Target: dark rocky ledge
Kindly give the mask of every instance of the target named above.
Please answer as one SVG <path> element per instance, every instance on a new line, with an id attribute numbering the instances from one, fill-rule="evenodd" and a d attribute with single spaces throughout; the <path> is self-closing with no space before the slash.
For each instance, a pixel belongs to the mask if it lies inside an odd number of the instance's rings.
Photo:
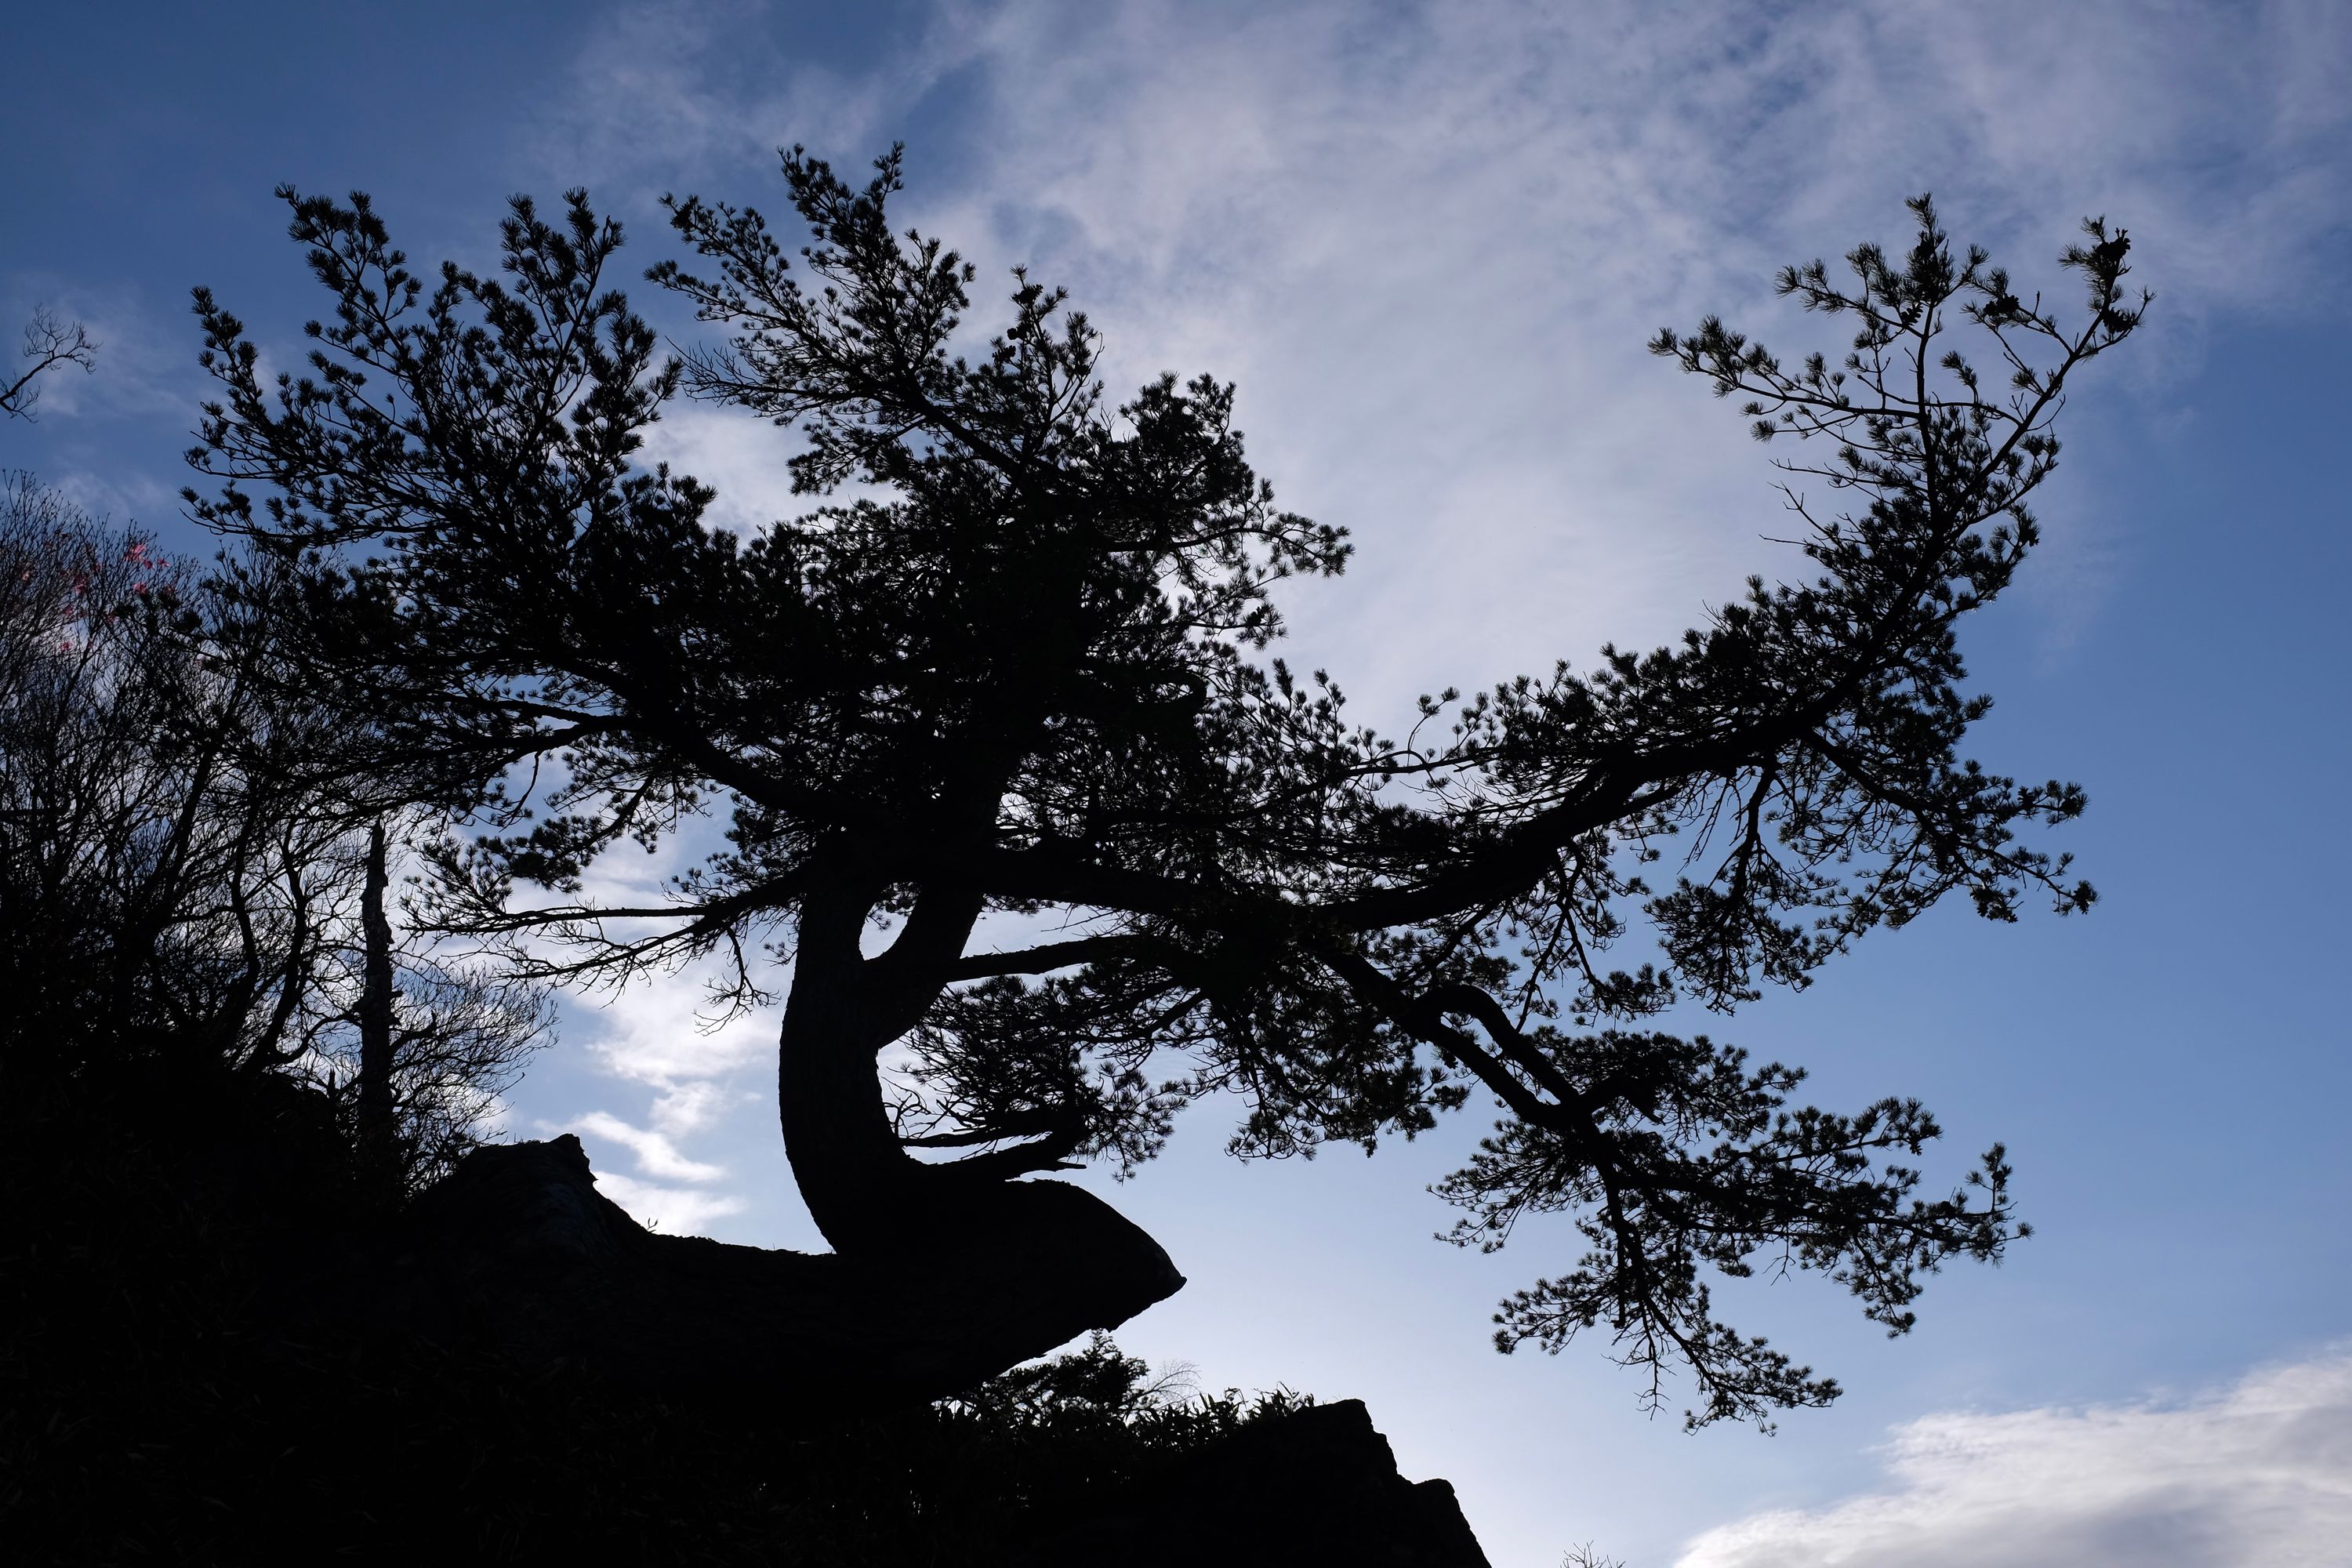
<path id="1" fill-rule="evenodd" d="M 1158 1243 L 1090 1194 L 1060 1182 L 1026 1181 L 996 1188 L 988 1205 L 932 1231 L 903 1256 L 856 1259 L 751 1247 L 650 1232 L 600 1194 L 580 1142 L 568 1134 L 547 1142 L 482 1147 L 422 1198 L 365 1257 L 342 1259 L 347 1289 L 335 1292 L 366 1327 L 461 1348 L 493 1350 L 521 1363 L 578 1366 L 625 1384 L 666 1394 L 808 1400 L 941 1397 L 1096 1328 L 1111 1328 L 1184 1283 Z"/>
<path id="2" fill-rule="evenodd" d="M 1133 1313 L 1132 1301 L 1163 1300 L 1184 1282 L 1156 1242 L 1088 1193 L 1055 1181 L 1011 1183 L 986 1214 L 929 1235 L 904 1258 L 864 1259 L 769 1250 L 650 1232 L 601 1194 L 579 1141 L 566 1137 L 478 1149 L 381 1237 L 305 1265 L 296 1300 L 313 1299 L 362 1331 L 493 1354 L 518 1366 L 576 1371 L 669 1401 L 822 1410 L 940 1398 Z M 1361 1402 L 1346 1401 L 1260 1419 L 1199 1450 L 1165 1461 L 1077 1517 L 1032 1519 L 1016 1540 L 975 1544 L 974 1563 L 992 1568 L 1056 1568 L 1116 1561 L 1129 1568 L 1216 1563 L 1222 1568 L 1488 1568 L 1447 1481 L 1407 1482 Z"/>

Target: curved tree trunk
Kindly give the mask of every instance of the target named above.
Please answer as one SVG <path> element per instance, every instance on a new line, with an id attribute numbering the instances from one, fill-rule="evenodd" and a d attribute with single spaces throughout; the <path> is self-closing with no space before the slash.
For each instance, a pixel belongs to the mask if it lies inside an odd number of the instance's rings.
<path id="1" fill-rule="evenodd" d="M 779 1042 L 779 1114 L 789 1163 L 813 1219 L 841 1258 L 879 1278 L 895 1279 L 890 1338 L 925 1345 L 940 1364 L 978 1367 L 985 1376 L 1092 1329 L 1113 1327 L 1174 1292 L 1184 1281 L 1158 1243 L 1100 1199 L 1064 1182 L 1000 1180 L 910 1158 L 892 1126 L 877 1067 L 877 1053 L 909 1028 L 938 987 L 896 985 L 885 962 L 862 958 L 858 946 L 869 899 L 812 899 L 803 908 L 794 974 Z M 958 949 L 970 915 L 947 936 Z M 908 928 L 917 942 L 926 938 L 917 916 Z"/>
<path id="2" fill-rule="evenodd" d="M 893 1129 L 876 1066 L 878 1051 L 900 1032 L 878 1016 L 881 1002 L 865 984 L 858 942 L 865 921 L 865 900 L 812 898 L 804 909 L 779 1044 L 778 1098 L 782 1133 L 796 1184 L 819 1230 L 845 1256 L 890 1248 L 924 1218 L 914 1192 L 924 1173 L 904 1152 Z"/>

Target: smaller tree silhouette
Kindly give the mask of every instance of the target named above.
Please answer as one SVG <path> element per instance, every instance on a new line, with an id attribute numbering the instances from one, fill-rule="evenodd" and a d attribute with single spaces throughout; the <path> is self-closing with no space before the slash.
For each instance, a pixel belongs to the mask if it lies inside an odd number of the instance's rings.
<path id="1" fill-rule="evenodd" d="M 186 563 L 161 552 L 148 535 L 99 523 L 25 474 L 0 480 L 0 976 L 12 998 L 0 1044 L 0 1080 L 19 1096 L 158 1070 L 173 1080 L 285 1073 L 317 1083 L 341 1106 L 356 1079 L 363 969 L 376 953 L 386 985 L 379 1124 L 363 1139 L 355 1105 L 345 1107 L 354 1142 L 373 1146 L 396 1186 L 414 1186 L 459 1154 L 524 1056 L 545 1037 L 550 1016 L 544 994 L 440 954 L 424 935 L 372 942 L 368 929 L 384 903 L 373 839 L 398 792 L 388 779 L 356 777 L 347 760 L 353 730 L 276 681 L 268 642 Z"/>
<path id="2" fill-rule="evenodd" d="M 389 896 L 395 837 L 382 816 L 352 835 L 360 845 L 357 908 L 352 928 L 324 966 L 319 983 L 335 1005 L 321 1011 L 302 1064 L 314 1081 L 322 1081 L 350 1121 L 352 1139 L 372 1172 L 413 1193 L 446 1173 L 468 1148 L 530 1055 L 551 1037 L 554 1006 L 545 987 L 477 962 L 452 959 L 437 949 L 431 931 L 395 931 Z M 411 812 L 404 819 L 418 831 L 431 831 L 431 816 Z"/>

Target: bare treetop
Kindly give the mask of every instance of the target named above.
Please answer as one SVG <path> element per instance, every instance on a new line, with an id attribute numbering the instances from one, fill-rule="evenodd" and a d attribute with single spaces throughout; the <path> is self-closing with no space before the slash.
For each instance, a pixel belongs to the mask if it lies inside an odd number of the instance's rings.
<path id="1" fill-rule="evenodd" d="M 22 357 L 32 363 L 0 393 L 0 411 L 13 417 L 32 419 L 42 390 L 37 382 L 46 373 L 63 365 L 78 365 L 87 374 L 93 369 L 99 344 L 91 341 L 82 322 L 63 322 L 44 307 L 37 308 L 25 330 Z"/>

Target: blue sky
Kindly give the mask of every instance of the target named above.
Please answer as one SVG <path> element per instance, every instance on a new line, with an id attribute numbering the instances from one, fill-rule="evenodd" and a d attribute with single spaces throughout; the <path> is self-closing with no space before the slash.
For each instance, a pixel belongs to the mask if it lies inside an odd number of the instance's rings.
<path id="1" fill-rule="evenodd" d="M 1580 1541 L 1647 1568 L 1858 1564 L 2323 1563 L 2352 1528 L 2352 1241 L 2345 969 L 2348 510 L 2340 469 L 2352 329 L 2339 285 L 2352 258 L 2352 16 L 2336 5 L 721 5 L 49 6 L 10 21 L 12 151 L 0 168 L 0 323 L 43 304 L 88 321 L 105 347 L 96 374 L 55 381 L 37 424 L 0 426 L 0 459 L 199 549 L 174 500 L 200 387 L 185 290 L 205 282 L 281 345 L 316 305 L 270 189 L 370 190 L 413 257 L 485 259 L 507 195 L 584 184 L 632 226 L 638 266 L 669 253 L 653 202 L 667 189 L 780 206 L 773 149 L 798 141 L 854 166 L 896 139 L 910 144 L 911 212 L 994 273 L 1026 259 L 1108 332 L 1114 382 L 1204 369 L 1237 380 L 1253 454 L 1291 506 L 1355 531 L 1359 564 L 1292 600 L 1295 662 L 1328 665 L 1376 721 L 1415 694 L 1669 637 L 1753 573 L 1788 570 L 1765 461 L 1727 410 L 1641 351 L 1650 331 L 1718 310 L 1781 349 L 1835 344 L 1769 296 L 1772 267 L 1902 232 L 1902 197 L 1932 188 L 1951 226 L 2038 282 L 2085 213 L 2128 226 L 2157 311 L 2067 413 L 2067 456 L 2041 508 L 2049 542 L 2017 591 L 1967 632 L 1976 679 L 2000 700 L 1977 750 L 1996 769 L 2084 782 L 2093 809 L 2065 837 L 2105 899 L 2089 918 L 1991 928 L 1954 909 L 1868 941 L 1803 995 L 1769 997 L 1713 1033 L 1811 1068 L 1824 1104 L 1917 1092 L 1950 1130 L 1948 1161 L 2005 1138 L 2037 1236 L 2004 1265 L 1937 1280 L 1913 1336 L 1890 1344 L 1818 1279 L 1740 1291 L 1740 1316 L 1845 1382 L 1847 1398 L 1765 1437 L 1647 1420 L 1598 1348 L 1497 1358 L 1484 1332 L 1496 1297 L 1567 1258 L 1572 1236 L 1528 1234 L 1491 1259 L 1432 1242 L 1448 1215 L 1426 1193 L 1482 1128 L 1475 1115 L 1376 1159 L 1240 1166 L 1219 1153 L 1227 1106 L 1195 1110 L 1164 1161 L 1109 1195 L 1166 1243 L 1192 1284 L 1120 1333 L 1135 1352 L 1194 1363 L 1202 1382 L 1366 1397 L 1411 1476 L 1448 1476 L 1500 1568 L 1545 1568 Z M 697 1033 L 693 977 L 579 1006 L 510 1106 L 512 1130 L 581 1129 L 612 1194 L 665 1226 L 771 1246 L 812 1246 L 773 1134 L 772 1019 Z M 661 426 L 661 454 L 717 485 L 737 527 L 786 511 L 783 437 L 756 422 L 685 408 Z"/>

